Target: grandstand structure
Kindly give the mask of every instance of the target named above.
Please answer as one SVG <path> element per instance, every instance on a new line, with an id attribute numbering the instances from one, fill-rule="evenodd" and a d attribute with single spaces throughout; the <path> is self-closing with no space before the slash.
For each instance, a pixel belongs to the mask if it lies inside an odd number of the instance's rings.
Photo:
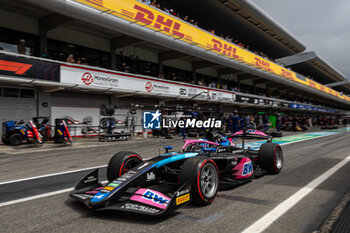
<path id="1" fill-rule="evenodd" d="M 277 22 L 251 2 L 242 0 L 202 0 L 182 1 L 158 0 L 152 5 L 136 0 L 16 0 L 10 1 L 0 0 L 0 121 L 10 120 L 29 119 L 35 116 L 49 116 L 53 119 L 58 117 L 69 116 L 82 121 L 84 117 L 92 117 L 94 126 L 98 124 L 98 107 L 102 104 L 109 103 L 120 107 L 119 114 L 126 114 L 131 103 L 137 103 L 150 110 L 155 105 L 177 106 L 202 106 L 224 113 L 232 113 L 233 109 L 239 109 L 246 112 L 267 109 L 282 111 L 306 112 L 316 114 L 343 115 L 350 107 L 350 85 L 345 76 L 329 63 L 314 52 L 305 52 L 306 46 Z M 18 45 L 21 39 L 25 40 L 25 54 L 18 54 Z M 66 62 L 70 53 L 74 56 L 73 62 Z M 216 83 L 209 87 L 207 83 Z"/>

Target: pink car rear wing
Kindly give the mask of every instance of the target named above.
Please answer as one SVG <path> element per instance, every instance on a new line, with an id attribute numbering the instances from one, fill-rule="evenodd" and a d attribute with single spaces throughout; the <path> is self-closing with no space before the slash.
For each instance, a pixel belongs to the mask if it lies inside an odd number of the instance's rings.
<path id="1" fill-rule="evenodd" d="M 199 143 L 204 143 L 212 145 L 219 146 L 220 144 L 210 141 L 202 140 L 185 140 L 185 144 L 183 145 L 182 150 L 183 150 L 189 145 Z"/>
<path id="2" fill-rule="evenodd" d="M 246 134 L 249 135 L 257 135 L 267 137 L 269 136 L 265 134 L 265 133 L 258 130 L 253 129 L 249 129 L 245 131 L 245 134 L 243 130 L 241 130 L 233 134 L 232 136 L 237 136 Z"/>

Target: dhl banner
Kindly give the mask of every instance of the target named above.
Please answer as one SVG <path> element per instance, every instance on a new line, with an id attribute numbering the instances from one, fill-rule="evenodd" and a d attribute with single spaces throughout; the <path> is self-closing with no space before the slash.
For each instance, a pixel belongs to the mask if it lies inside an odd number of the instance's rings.
<path id="1" fill-rule="evenodd" d="M 200 47 L 207 49 L 211 51 L 260 69 L 296 82 L 333 95 L 345 100 L 350 101 L 350 97 L 343 95 L 336 91 L 322 85 L 309 79 L 303 80 L 297 77 L 296 73 L 275 63 L 261 57 L 251 52 L 232 43 L 226 41 L 208 32 L 183 21 L 176 17 L 159 10 L 153 7 L 136 0 L 74 0 L 99 10 L 104 13 L 113 15 L 131 22 L 133 22 L 151 29 Z"/>

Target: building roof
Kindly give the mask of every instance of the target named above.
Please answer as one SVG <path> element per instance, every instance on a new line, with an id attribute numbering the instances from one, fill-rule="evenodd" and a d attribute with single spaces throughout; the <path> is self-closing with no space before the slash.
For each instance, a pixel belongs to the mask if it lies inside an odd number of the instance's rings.
<path id="1" fill-rule="evenodd" d="M 295 52 L 301 52 L 305 50 L 306 46 L 296 37 L 283 26 L 280 24 L 258 6 L 252 2 L 247 0 L 218 0 L 222 3 L 253 24 L 258 28 L 262 30 L 269 35 L 275 40 L 287 47 L 291 50 Z"/>

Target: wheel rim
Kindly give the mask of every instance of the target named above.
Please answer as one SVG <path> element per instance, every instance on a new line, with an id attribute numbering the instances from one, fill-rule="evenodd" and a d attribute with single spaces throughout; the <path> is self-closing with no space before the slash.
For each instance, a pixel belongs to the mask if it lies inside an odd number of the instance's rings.
<path id="1" fill-rule="evenodd" d="M 276 151 L 275 158 L 277 170 L 278 169 L 280 170 L 282 168 L 283 164 L 283 157 L 282 153 L 280 149 L 277 149 Z"/>
<path id="2" fill-rule="evenodd" d="M 136 158 L 131 158 L 127 160 L 124 165 L 122 172 L 122 174 L 126 173 L 127 171 L 135 167 L 142 162 L 138 161 L 140 160 Z"/>
<path id="3" fill-rule="evenodd" d="M 201 190 L 203 194 L 206 198 L 211 198 L 216 194 L 218 183 L 218 176 L 217 171 L 214 165 L 210 163 L 206 163 L 201 170 L 201 175 L 200 182 Z"/>

